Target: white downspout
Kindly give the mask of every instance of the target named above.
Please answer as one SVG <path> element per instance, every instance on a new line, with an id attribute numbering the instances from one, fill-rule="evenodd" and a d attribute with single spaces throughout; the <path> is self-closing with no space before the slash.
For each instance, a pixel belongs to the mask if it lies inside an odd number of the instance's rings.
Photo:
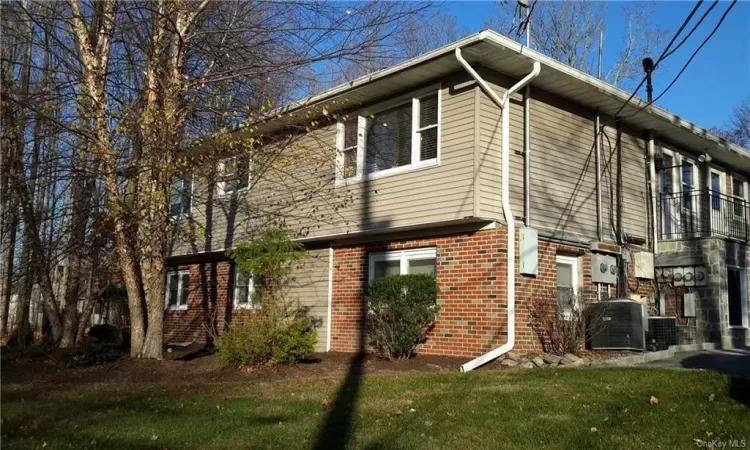
<path id="1" fill-rule="evenodd" d="M 654 255 L 658 250 L 658 228 L 657 221 L 658 217 L 657 204 L 657 190 L 656 192 L 657 185 L 655 163 L 655 154 L 653 132 L 649 130 L 648 135 L 648 143 L 647 143 L 649 158 L 649 170 L 652 210 L 652 237 L 653 249 Z"/>
<path id="2" fill-rule="evenodd" d="M 467 372 L 495 359 L 513 348 L 515 341 L 515 223 L 513 213 L 511 209 L 509 191 L 509 138 L 510 130 L 509 101 L 511 96 L 538 76 L 542 67 L 539 62 L 534 61 L 532 72 L 506 91 L 501 99 L 495 92 L 462 57 L 460 48 L 456 48 L 455 53 L 457 60 L 477 82 L 501 109 L 501 195 L 503 211 L 507 226 L 507 269 L 506 280 L 507 302 L 507 342 L 503 345 L 462 365 L 459 371 Z"/>

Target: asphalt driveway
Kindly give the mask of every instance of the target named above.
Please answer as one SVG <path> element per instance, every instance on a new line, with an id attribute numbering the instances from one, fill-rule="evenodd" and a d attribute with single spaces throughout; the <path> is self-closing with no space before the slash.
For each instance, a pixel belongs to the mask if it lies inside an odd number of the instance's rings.
<path id="1" fill-rule="evenodd" d="M 679 353 L 673 357 L 665 360 L 654 361 L 644 364 L 645 366 L 660 367 L 678 367 L 694 369 L 703 369 L 713 371 L 735 377 L 746 378 L 750 378 L 750 350 L 706 350 L 702 351 Z"/>

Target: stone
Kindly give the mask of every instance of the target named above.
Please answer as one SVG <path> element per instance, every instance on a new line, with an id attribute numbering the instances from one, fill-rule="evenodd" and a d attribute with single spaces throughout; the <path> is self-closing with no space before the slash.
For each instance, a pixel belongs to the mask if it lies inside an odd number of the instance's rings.
<path id="1" fill-rule="evenodd" d="M 508 367 L 514 367 L 518 365 L 519 364 L 515 361 L 510 359 L 504 359 L 500 364 L 501 366 Z"/>
<path id="2" fill-rule="evenodd" d="M 571 365 L 573 361 L 570 360 L 566 358 L 562 358 L 559 363 L 559 364 L 564 366 Z"/>
<path id="3" fill-rule="evenodd" d="M 511 351 L 509 352 L 507 352 L 506 355 L 507 359 L 515 361 L 518 361 L 520 356 L 518 353 Z"/>
<path id="4" fill-rule="evenodd" d="M 520 366 L 526 369 L 532 369 L 536 367 L 534 363 L 529 361 L 524 363 Z"/>
<path id="5" fill-rule="evenodd" d="M 571 353 L 566 353 L 563 357 L 563 358 L 568 360 L 574 362 L 580 359 L 578 356 Z"/>
<path id="6" fill-rule="evenodd" d="M 533 358 L 532 361 L 537 367 L 541 367 L 545 365 L 545 361 L 540 357 L 536 356 L 538 357 Z"/>
<path id="7" fill-rule="evenodd" d="M 554 355 L 546 354 L 542 357 L 544 361 L 545 362 L 551 365 L 554 364 L 558 364 L 562 359 L 561 357 Z"/>
<path id="8" fill-rule="evenodd" d="M 584 365 L 584 360 L 579 358 L 571 363 L 570 366 L 578 367 Z"/>
<path id="9" fill-rule="evenodd" d="M 517 361 L 521 364 L 523 364 L 530 361 L 529 360 L 527 357 L 522 357 Z"/>

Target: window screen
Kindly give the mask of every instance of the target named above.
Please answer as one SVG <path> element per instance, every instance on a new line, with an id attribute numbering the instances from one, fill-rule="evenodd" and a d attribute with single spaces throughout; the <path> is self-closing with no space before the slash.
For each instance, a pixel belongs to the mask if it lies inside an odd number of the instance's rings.
<path id="1" fill-rule="evenodd" d="M 419 156 L 419 161 L 425 161 L 437 158 L 438 140 L 438 92 L 419 99 L 419 109 L 420 109 L 418 130 L 417 131 L 420 145 Z"/>
<path id="2" fill-rule="evenodd" d="M 404 105 L 379 113 L 372 118 L 368 119 L 367 144 L 366 148 L 367 174 L 411 164 L 412 144 L 412 111 L 411 102 Z"/>

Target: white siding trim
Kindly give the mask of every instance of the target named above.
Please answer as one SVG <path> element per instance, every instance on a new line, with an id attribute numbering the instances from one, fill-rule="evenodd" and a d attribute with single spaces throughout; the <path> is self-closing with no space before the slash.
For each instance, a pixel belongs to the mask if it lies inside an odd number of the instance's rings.
<path id="1" fill-rule="evenodd" d="M 331 322 L 332 318 L 332 301 L 333 279 L 333 265 L 334 255 L 333 248 L 329 246 L 328 271 L 328 287 L 327 320 L 326 347 L 326 352 L 329 352 L 331 349 L 331 334 L 332 326 Z"/>

